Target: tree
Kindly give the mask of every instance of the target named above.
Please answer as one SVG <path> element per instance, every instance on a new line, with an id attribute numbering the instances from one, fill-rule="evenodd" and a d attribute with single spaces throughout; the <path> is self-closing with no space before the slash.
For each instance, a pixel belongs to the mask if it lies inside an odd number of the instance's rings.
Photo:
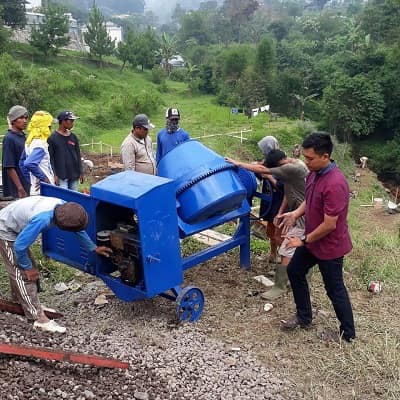
<path id="1" fill-rule="evenodd" d="M 400 7 L 400 2 L 395 0 L 375 0 L 367 3 L 361 19 L 361 26 L 365 32 L 371 34 L 373 40 L 384 41 L 388 44 L 398 44 L 400 33 L 399 19 Z"/>
<path id="2" fill-rule="evenodd" d="M 269 38 L 265 36 L 258 45 L 256 50 L 255 71 L 261 76 L 265 77 L 266 79 L 270 77 L 272 72 L 276 65 L 275 48 L 273 41 Z"/>
<path id="3" fill-rule="evenodd" d="M 177 3 L 171 17 L 172 21 L 177 25 L 179 25 L 181 18 L 186 14 L 186 10 L 178 3 Z"/>
<path id="4" fill-rule="evenodd" d="M 307 96 L 305 96 L 298 94 L 293 94 L 293 96 L 296 100 L 299 105 L 300 109 L 300 119 L 303 120 L 304 120 L 304 107 L 307 101 L 310 100 L 315 97 L 318 96 L 318 93 L 314 93 Z"/>
<path id="5" fill-rule="evenodd" d="M 164 32 L 161 37 L 159 53 L 162 58 L 162 61 L 163 67 L 169 75 L 170 72 L 170 66 L 169 62 L 171 58 L 176 52 L 177 41 L 175 36 L 171 36 Z"/>
<path id="6" fill-rule="evenodd" d="M 68 17 L 64 13 L 64 9 L 56 5 L 51 4 L 43 10 L 44 16 L 43 22 L 39 24 L 38 28 L 35 27 L 32 29 L 30 43 L 33 47 L 37 48 L 46 57 L 49 55 L 56 55 L 62 47 L 67 46 L 70 40 L 68 35 L 69 27 Z"/>
<path id="7" fill-rule="evenodd" d="M 26 1 L 22 0 L 0 0 L 0 5 L 2 8 L 2 17 L 4 24 L 13 28 L 13 29 L 20 28 L 24 28 L 26 24 L 26 18 L 25 11 L 26 13 L 25 7 Z"/>
<path id="8" fill-rule="evenodd" d="M 4 27 L 2 18 L 3 12 L 2 14 L 3 9 L 1 5 L 0 6 L 0 54 L 5 53 L 3 52 L 7 51 L 10 40 L 10 34 L 9 30 Z"/>
<path id="9" fill-rule="evenodd" d="M 240 33 L 241 27 L 251 16 L 258 8 L 260 5 L 257 0 L 224 0 L 222 10 L 224 15 L 228 17 L 230 20 L 236 41 L 240 42 Z"/>
<path id="10" fill-rule="evenodd" d="M 268 21 L 270 17 L 265 13 L 258 12 L 254 14 L 251 19 L 247 24 L 243 26 L 241 36 L 243 40 L 253 43 L 258 43 L 261 39 L 267 32 Z"/>
<path id="11" fill-rule="evenodd" d="M 323 99 L 323 105 L 324 113 L 331 129 L 336 133 L 340 134 L 345 140 L 350 141 L 352 135 L 360 136 L 363 135 L 369 135 L 374 129 L 376 125 L 383 117 L 384 99 L 380 85 L 365 74 L 361 74 L 351 77 L 341 74 L 336 74 L 330 85 L 324 90 Z"/>
<path id="12" fill-rule="evenodd" d="M 222 54 L 222 59 L 220 65 L 222 69 L 223 78 L 227 80 L 235 81 L 239 79 L 245 71 L 246 67 L 252 63 L 250 58 L 254 58 L 250 54 L 253 50 L 249 47 L 251 46 L 241 45 L 240 46 L 236 46 L 226 50 Z"/>
<path id="13" fill-rule="evenodd" d="M 159 47 L 159 43 L 154 32 L 150 26 L 148 26 L 146 31 L 138 35 L 135 46 L 135 50 L 137 65 L 140 65 L 142 69 L 147 68 L 151 68 L 155 65 L 156 61 L 155 56 Z"/>
<path id="14" fill-rule="evenodd" d="M 101 66 L 102 66 L 102 62 L 103 56 L 111 55 L 115 47 L 115 40 L 111 39 L 107 32 L 105 20 L 98 7 L 94 6 L 89 14 L 89 21 L 87 27 L 87 32 L 84 33 L 84 39 L 90 50 L 90 55 L 98 58 Z"/>
<path id="15" fill-rule="evenodd" d="M 195 39 L 197 44 L 202 45 L 210 44 L 212 41 L 211 35 L 212 31 L 208 25 L 205 16 L 200 12 L 192 12 L 189 14 L 184 15 L 181 19 L 181 27 L 179 31 L 180 41 L 185 42 L 190 39 Z"/>
<path id="16" fill-rule="evenodd" d="M 238 81 L 235 89 L 236 99 L 237 105 L 244 108 L 246 110 L 250 110 L 253 108 L 265 105 L 268 100 L 268 90 L 266 81 L 263 79 L 253 71 L 245 71 L 241 77 Z"/>
<path id="17" fill-rule="evenodd" d="M 130 29 L 128 29 L 125 36 L 125 40 L 118 43 L 116 51 L 116 57 L 124 63 L 121 67 L 121 72 L 125 66 L 128 62 L 133 66 L 138 65 L 136 64 L 135 49 L 135 44 L 136 38 L 134 32 Z"/>

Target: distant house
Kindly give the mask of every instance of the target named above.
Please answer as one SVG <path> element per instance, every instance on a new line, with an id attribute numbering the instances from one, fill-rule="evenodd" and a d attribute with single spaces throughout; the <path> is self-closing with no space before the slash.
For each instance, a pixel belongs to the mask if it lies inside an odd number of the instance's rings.
<path id="1" fill-rule="evenodd" d="M 112 38 L 110 39 L 115 40 L 115 45 L 119 45 L 117 44 L 122 41 L 122 37 L 123 33 L 122 31 L 122 27 L 118 26 L 115 24 L 111 22 L 106 22 L 106 28 L 108 35 Z"/>
<path id="2" fill-rule="evenodd" d="M 42 6 L 42 1 L 40 0 L 28 0 L 26 4 L 26 9 L 31 10 L 29 9 L 37 8 Z"/>
<path id="3" fill-rule="evenodd" d="M 185 67 L 185 62 L 182 56 L 180 55 L 174 55 L 169 59 L 168 63 L 171 68 L 181 68 Z M 165 61 L 164 58 L 161 62 L 161 65 L 165 65 Z"/>

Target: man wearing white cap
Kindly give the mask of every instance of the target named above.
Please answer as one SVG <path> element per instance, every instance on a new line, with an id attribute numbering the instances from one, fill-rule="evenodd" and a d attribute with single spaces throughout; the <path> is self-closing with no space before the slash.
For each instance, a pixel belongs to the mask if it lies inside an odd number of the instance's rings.
<path id="1" fill-rule="evenodd" d="M 190 139 L 190 135 L 179 126 L 180 118 L 180 111 L 176 108 L 168 108 L 166 112 L 166 127 L 159 131 L 157 135 L 157 141 L 156 160 L 158 164 L 162 157 L 174 148 L 180 144 Z"/>

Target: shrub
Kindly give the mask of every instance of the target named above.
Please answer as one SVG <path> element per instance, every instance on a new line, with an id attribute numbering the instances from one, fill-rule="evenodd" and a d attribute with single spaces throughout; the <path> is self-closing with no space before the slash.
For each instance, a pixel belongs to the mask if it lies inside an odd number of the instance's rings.
<path id="1" fill-rule="evenodd" d="M 164 81 L 165 83 L 166 75 L 165 70 L 158 66 L 154 67 L 153 67 L 151 71 L 151 81 L 156 84 L 162 84 Z"/>
<path id="2" fill-rule="evenodd" d="M 186 68 L 175 68 L 170 72 L 169 79 L 179 82 L 184 82 L 187 80 L 188 76 L 188 72 Z"/>
<path id="3" fill-rule="evenodd" d="M 100 87 L 97 81 L 93 75 L 85 76 L 75 70 L 70 71 L 71 78 L 74 84 L 74 90 L 83 95 L 89 99 L 94 99 L 99 96 L 101 92 Z"/>
<path id="4" fill-rule="evenodd" d="M 143 113 L 150 115 L 157 112 L 160 102 L 160 96 L 155 90 L 144 90 L 136 94 L 126 93 L 122 93 L 116 96 L 112 96 L 109 101 L 101 106 L 96 108 L 95 112 L 88 117 L 89 123 L 101 128 L 112 128 L 122 123 L 129 123 L 133 115 Z"/>
<path id="5" fill-rule="evenodd" d="M 156 113 L 159 107 L 161 102 L 160 95 L 156 91 L 152 90 L 144 90 L 139 93 L 133 96 L 132 97 L 132 101 L 130 102 L 131 106 L 131 110 L 133 114 L 144 113 L 150 115 Z"/>

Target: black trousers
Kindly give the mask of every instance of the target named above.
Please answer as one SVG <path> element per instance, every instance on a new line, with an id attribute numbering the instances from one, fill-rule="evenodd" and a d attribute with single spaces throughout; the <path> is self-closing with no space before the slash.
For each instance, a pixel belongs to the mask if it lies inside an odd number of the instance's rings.
<path id="1" fill-rule="evenodd" d="M 297 248 L 287 268 L 288 275 L 291 285 L 297 310 L 297 317 L 303 324 L 307 325 L 312 322 L 312 310 L 309 289 L 306 277 L 307 272 L 315 265 L 318 264 L 327 294 L 331 301 L 337 317 L 340 322 L 340 332 L 345 340 L 349 341 L 355 338 L 355 329 L 352 308 L 346 287 L 343 280 L 343 257 L 330 260 L 321 260 L 312 255 L 305 246 Z"/>

